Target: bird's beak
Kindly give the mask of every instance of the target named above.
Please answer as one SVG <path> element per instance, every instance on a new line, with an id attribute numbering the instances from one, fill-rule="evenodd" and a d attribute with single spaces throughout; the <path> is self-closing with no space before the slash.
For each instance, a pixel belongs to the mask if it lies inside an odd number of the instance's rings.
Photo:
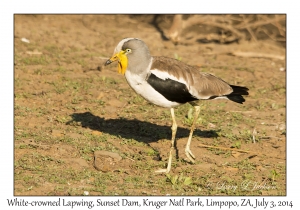
<path id="1" fill-rule="evenodd" d="M 128 62 L 127 55 L 126 57 L 125 51 L 121 50 L 121 51 L 115 54 L 109 59 L 105 62 L 105 66 L 110 64 L 115 61 L 118 61 L 118 73 L 120 73 L 124 75 L 127 68 Z"/>

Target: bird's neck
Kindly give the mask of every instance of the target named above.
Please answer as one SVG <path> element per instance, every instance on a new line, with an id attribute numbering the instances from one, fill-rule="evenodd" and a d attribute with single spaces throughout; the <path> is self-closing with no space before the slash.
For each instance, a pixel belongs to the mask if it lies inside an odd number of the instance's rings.
<path id="1" fill-rule="evenodd" d="M 135 66 L 130 66 L 130 64 L 126 70 L 131 72 L 131 74 L 139 75 L 139 77 L 144 78 L 146 78 L 150 72 L 150 69 L 152 65 L 152 61 L 153 59 L 151 56 L 148 60 L 147 58 L 147 62 L 138 62 L 140 63 L 133 65 Z"/>

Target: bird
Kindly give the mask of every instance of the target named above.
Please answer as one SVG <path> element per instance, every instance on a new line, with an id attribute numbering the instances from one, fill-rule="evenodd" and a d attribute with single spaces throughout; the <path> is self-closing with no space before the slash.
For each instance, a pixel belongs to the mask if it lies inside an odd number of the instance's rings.
<path id="1" fill-rule="evenodd" d="M 114 50 L 112 57 L 107 60 L 104 64 L 106 66 L 116 61 L 118 62 L 118 72 L 124 75 L 130 87 L 139 95 L 148 101 L 158 106 L 170 109 L 172 120 L 172 127 L 171 148 L 169 154 L 167 168 L 157 170 L 158 173 L 169 173 L 171 169 L 172 159 L 174 148 L 177 129 L 177 125 L 175 117 L 174 108 L 186 103 L 190 103 L 195 108 L 194 116 L 187 142 L 185 149 L 185 154 L 191 163 L 195 163 L 195 157 L 190 148 L 193 134 L 200 111 L 201 100 L 226 99 L 241 104 L 246 101 L 243 96 L 249 94 L 247 87 L 232 85 L 217 77 L 209 73 L 199 71 L 197 67 L 186 64 L 176 59 L 162 56 L 152 56 L 146 43 L 142 40 L 138 38 L 123 38 L 117 45 Z"/>

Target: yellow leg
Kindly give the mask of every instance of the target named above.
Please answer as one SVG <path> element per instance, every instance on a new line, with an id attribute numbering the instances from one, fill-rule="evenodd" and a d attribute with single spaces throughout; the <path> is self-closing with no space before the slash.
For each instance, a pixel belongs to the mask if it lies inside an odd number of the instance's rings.
<path id="1" fill-rule="evenodd" d="M 173 123 L 171 128 L 172 132 L 171 147 L 169 157 L 167 168 L 168 169 L 161 169 L 156 171 L 156 172 L 161 173 L 169 173 L 171 169 L 172 158 L 172 154 L 174 149 L 175 142 L 175 138 L 177 130 L 177 124 L 175 119 L 174 108 L 171 108 L 171 114 L 173 122 Z"/>
<path id="2" fill-rule="evenodd" d="M 190 149 L 191 139 L 192 141 L 193 131 L 195 130 L 195 126 L 200 112 L 200 106 L 194 106 L 195 109 L 195 113 L 192 125 L 191 127 L 189 136 L 185 150 L 185 153 L 188 159 L 193 163 L 195 162 L 195 157 L 192 153 Z"/>

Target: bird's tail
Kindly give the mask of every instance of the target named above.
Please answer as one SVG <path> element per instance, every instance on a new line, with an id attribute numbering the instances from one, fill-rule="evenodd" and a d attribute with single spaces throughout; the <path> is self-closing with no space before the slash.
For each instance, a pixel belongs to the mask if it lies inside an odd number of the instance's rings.
<path id="1" fill-rule="evenodd" d="M 233 92 L 228 95 L 225 96 L 228 98 L 228 99 L 237 103 L 241 103 L 241 104 L 246 101 L 245 100 L 243 97 L 243 95 L 249 95 L 248 91 L 249 89 L 245 87 L 239 86 L 229 85 L 232 87 L 233 91 Z"/>

